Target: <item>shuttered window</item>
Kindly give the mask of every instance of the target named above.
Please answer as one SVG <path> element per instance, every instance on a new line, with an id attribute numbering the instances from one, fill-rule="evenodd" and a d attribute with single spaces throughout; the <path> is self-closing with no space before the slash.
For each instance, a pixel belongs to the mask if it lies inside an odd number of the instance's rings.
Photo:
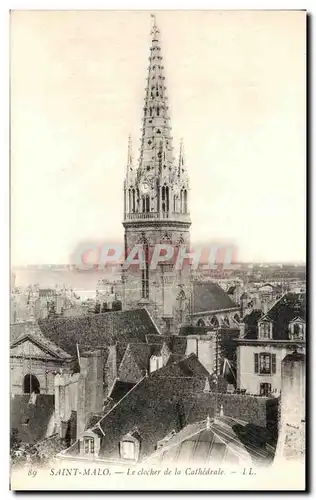
<path id="1" fill-rule="evenodd" d="M 265 353 L 261 353 L 259 354 L 255 353 L 254 356 L 254 371 L 255 373 L 271 375 L 276 373 L 276 354 Z"/>

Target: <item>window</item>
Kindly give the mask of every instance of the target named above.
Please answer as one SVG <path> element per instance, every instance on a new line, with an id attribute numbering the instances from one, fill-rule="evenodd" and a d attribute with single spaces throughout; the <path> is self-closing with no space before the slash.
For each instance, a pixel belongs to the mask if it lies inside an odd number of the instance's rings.
<path id="1" fill-rule="evenodd" d="M 143 247 L 144 252 L 145 256 L 145 269 L 142 269 L 142 298 L 144 299 L 148 299 L 149 297 L 149 247 L 147 242 Z"/>
<path id="2" fill-rule="evenodd" d="M 148 195 L 147 195 L 142 198 L 142 212 L 144 213 L 148 213 L 150 210 L 150 200 Z"/>
<path id="3" fill-rule="evenodd" d="M 269 383 L 261 383 L 260 386 L 260 396 L 270 396 L 271 394 L 271 384 Z"/>
<path id="4" fill-rule="evenodd" d="M 135 460 L 135 443 L 131 441 L 122 441 L 121 444 L 121 458 L 131 460 Z"/>
<path id="5" fill-rule="evenodd" d="M 261 353 L 259 354 L 255 353 L 254 356 L 254 369 L 255 373 L 271 375 L 276 373 L 276 356 L 275 354 L 265 353 Z"/>
<path id="6" fill-rule="evenodd" d="M 123 436 L 120 442 L 120 456 L 122 459 L 129 460 L 137 461 L 139 457 L 140 449 L 141 438 L 139 433 L 137 429 L 135 429 L 131 432 Z"/>
<path id="7" fill-rule="evenodd" d="M 210 322 L 210 323 L 213 327 L 217 327 L 219 326 L 219 322 L 216 316 L 213 316 Z"/>
<path id="8" fill-rule="evenodd" d="M 186 214 L 188 210 L 187 199 L 187 190 L 184 190 L 184 213 Z"/>
<path id="9" fill-rule="evenodd" d="M 228 326 L 230 326 L 230 322 L 228 317 L 226 315 L 223 320 L 224 326 L 230 327 Z"/>
<path id="10" fill-rule="evenodd" d="M 35 375 L 31 374 L 27 374 L 24 378 L 23 383 L 23 392 L 27 394 L 30 394 L 34 392 L 37 394 L 41 393 L 40 392 L 40 385 L 39 381 Z"/>
<path id="11" fill-rule="evenodd" d="M 240 318 L 238 314 L 235 314 L 234 316 L 234 320 L 238 323 L 240 323 Z"/>
<path id="12" fill-rule="evenodd" d="M 293 340 L 303 340 L 305 336 L 305 324 L 300 322 L 296 322 L 298 323 L 292 323 L 290 326 L 290 338 Z"/>
<path id="13" fill-rule="evenodd" d="M 87 454 L 94 454 L 94 439 L 92 438 L 84 438 L 84 453 Z"/>
<path id="14" fill-rule="evenodd" d="M 260 338 L 266 339 L 270 339 L 271 337 L 272 330 L 271 326 L 272 326 L 270 322 L 264 322 L 260 323 L 259 331 L 260 333 Z"/>
<path id="15" fill-rule="evenodd" d="M 271 371 L 271 358 L 269 354 L 265 354 L 267 355 L 260 355 L 259 361 L 260 365 L 259 367 L 260 373 L 270 373 Z"/>

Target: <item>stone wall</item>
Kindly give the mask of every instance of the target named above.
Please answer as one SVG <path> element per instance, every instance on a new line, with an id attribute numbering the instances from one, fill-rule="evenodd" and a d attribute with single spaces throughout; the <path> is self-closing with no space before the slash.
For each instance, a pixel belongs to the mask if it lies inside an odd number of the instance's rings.
<path id="1" fill-rule="evenodd" d="M 306 413 L 305 415 L 306 405 L 305 397 L 306 389 L 306 356 L 302 353 L 296 352 L 286 355 L 282 362 L 282 385 L 278 442 L 276 456 L 276 460 L 304 460 L 305 456 L 305 427 Z"/>

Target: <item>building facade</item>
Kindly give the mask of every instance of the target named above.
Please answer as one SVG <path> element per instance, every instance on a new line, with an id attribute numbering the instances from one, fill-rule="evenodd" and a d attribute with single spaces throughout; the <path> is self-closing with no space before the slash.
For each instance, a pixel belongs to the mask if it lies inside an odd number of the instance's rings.
<path id="1" fill-rule="evenodd" d="M 281 370 L 282 360 L 296 348 L 301 352 L 305 354 L 306 307 L 305 303 L 306 297 L 304 293 L 296 293 L 288 292 L 265 314 L 257 316 L 256 325 L 246 326 L 244 336 L 238 340 L 237 355 L 237 387 L 250 394 L 279 396 L 281 391 Z"/>

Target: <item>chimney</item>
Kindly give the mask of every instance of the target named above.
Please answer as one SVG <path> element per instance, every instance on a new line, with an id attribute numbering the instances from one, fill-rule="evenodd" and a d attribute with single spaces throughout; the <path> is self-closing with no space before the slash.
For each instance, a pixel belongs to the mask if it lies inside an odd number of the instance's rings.
<path id="1" fill-rule="evenodd" d="M 78 395 L 77 418 L 77 437 L 80 437 L 84 431 L 89 417 L 91 414 L 102 413 L 104 396 L 103 385 L 103 358 L 101 350 L 95 350 L 97 351 L 80 354 L 80 374 L 78 384 Z"/>
<path id="2" fill-rule="evenodd" d="M 77 409 L 78 382 L 79 374 L 69 375 L 71 374 L 57 374 L 55 377 L 55 418 L 56 428 L 60 438 L 64 439 L 68 424 L 71 416 L 71 412 Z"/>
<path id="3" fill-rule="evenodd" d="M 279 435 L 276 452 L 275 460 L 301 460 L 305 454 L 305 382 L 306 360 L 305 354 L 295 351 L 291 354 L 288 354 L 283 360 L 281 366 L 281 387 L 280 406 L 279 429 Z"/>

